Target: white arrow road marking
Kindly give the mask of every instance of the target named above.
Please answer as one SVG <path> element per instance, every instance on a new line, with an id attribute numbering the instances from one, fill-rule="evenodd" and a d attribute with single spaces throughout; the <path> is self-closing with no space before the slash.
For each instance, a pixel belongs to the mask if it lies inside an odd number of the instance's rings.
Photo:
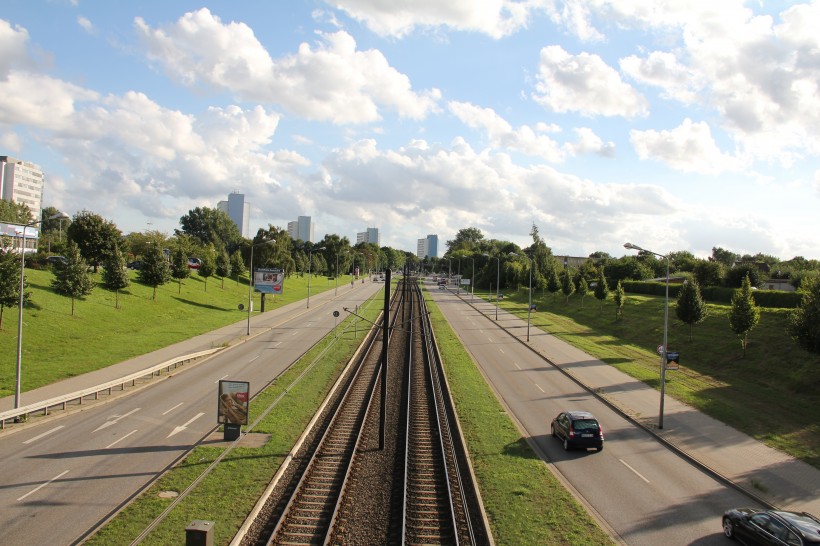
<path id="1" fill-rule="evenodd" d="M 182 431 L 186 429 L 188 425 L 189 425 L 199 418 L 204 415 L 204 412 L 201 412 L 184 424 L 175 428 L 167 437 L 168 438 L 177 434 Z"/>
<path id="2" fill-rule="evenodd" d="M 50 480 L 42 484 L 28 493 L 18 498 L 17 501 L 20 501 L 35 493 L 44 487 L 56 480 L 60 478 L 70 471 L 67 470 L 56 476 Z"/>
<path id="3" fill-rule="evenodd" d="M 38 440 L 54 432 L 63 428 L 65 426 L 61 425 L 54 428 L 35 437 L 23 442 L 23 444 L 28 444 Z"/>
<path id="4" fill-rule="evenodd" d="M 121 441 L 125 439 L 138 431 L 138 429 L 135 429 L 130 432 L 124 436 L 120 438 L 106 447 L 105 449 L 108 449 L 112 447 Z"/>
<path id="5" fill-rule="evenodd" d="M 114 416 L 115 418 L 108 421 L 91 432 L 96 432 L 100 430 L 108 427 L 117 423 L 121 420 L 140 410 L 142 408 L 135 408 L 135 409 L 121 416 Z"/>

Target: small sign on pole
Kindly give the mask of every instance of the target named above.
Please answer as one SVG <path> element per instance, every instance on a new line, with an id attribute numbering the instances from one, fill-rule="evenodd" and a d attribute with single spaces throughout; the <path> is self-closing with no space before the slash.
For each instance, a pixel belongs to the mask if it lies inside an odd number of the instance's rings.
<path id="1" fill-rule="evenodd" d="M 679 365 L 680 353 L 677 351 L 666 351 L 666 370 L 679 370 Z"/>

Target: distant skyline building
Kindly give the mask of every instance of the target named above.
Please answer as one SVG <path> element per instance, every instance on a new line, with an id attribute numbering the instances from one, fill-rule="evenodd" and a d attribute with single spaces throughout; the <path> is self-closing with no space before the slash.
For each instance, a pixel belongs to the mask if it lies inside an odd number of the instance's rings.
<path id="1" fill-rule="evenodd" d="M 34 220 L 40 220 L 42 213 L 42 204 L 44 185 L 44 174 L 39 165 L 8 156 L 0 156 L 0 198 L 14 203 L 27 205 L 31 212 Z"/>
<path id="2" fill-rule="evenodd" d="M 287 230 L 289 235 L 294 241 L 299 240 L 306 242 L 314 242 L 314 226 L 310 216 L 299 216 L 297 220 L 295 221 L 288 222 Z"/>
<path id="3" fill-rule="evenodd" d="M 367 227 L 366 231 L 357 233 L 357 244 L 364 243 L 374 243 L 381 248 L 380 241 L 380 237 L 378 228 L 374 227 Z"/>
<path id="4" fill-rule="evenodd" d="M 244 201 L 244 194 L 233 192 L 228 197 L 228 201 L 220 201 L 217 206 L 217 209 L 227 213 L 237 226 L 242 236 L 246 238 L 251 237 L 250 232 L 250 205 Z"/>
<path id="5" fill-rule="evenodd" d="M 438 236 L 435 234 L 428 234 L 426 238 L 422 239 L 418 239 L 417 250 L 417 257 L 421 259 L 428 257 L 433 258 L 437 258 L 438 250 Z"/>

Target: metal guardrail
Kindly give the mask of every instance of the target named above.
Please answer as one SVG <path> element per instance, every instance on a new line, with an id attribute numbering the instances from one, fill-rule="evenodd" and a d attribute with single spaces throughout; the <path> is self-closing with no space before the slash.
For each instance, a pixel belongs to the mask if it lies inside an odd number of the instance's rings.
<path id="1" fill-rule="evenodd" d="M 67 404 L 77 401 L 80 406 L 86 397 L 93 396 L 95 401 L 99 398 L 99 394 L 106 391 L 110 395 L 113 389 L 119 387 L 123 391 L 129 382 L 132 386 L 136 385 L 136 380 L 148 376 L 161 375 L 163 369 L 167 372 L 193 360 L 212 354 L 223 348 L 219 347 L 205 350 L 172 359 L 151 367 L 99 385 L 24 406 L 11 410 L 0 412 L 0 430 L 5 429 L 7 421 L 18 421 L 21 417 L 26 420 L 29 415 L 42 412 L 44 416 L 48 414 L 50 409 L 60 406 L 65 411 Z"/>

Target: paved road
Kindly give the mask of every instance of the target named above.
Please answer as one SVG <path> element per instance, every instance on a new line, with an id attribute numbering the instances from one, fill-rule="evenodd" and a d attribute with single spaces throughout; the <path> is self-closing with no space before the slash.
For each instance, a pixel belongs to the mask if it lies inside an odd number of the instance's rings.
<path id="1" fill-rule="evenodd" d="M 664 446 L 654 435 L 659 432 L 639 427 L 627 417 L 658 416 L 658 393 L 598 360 L 537 329 L 531 329 L 530 344 L 526 343 L 526 322 L 502 311 L 496 323 L 494 306 L 476 299 L 470 306 L 470 296 L 433 289 L 433 297 L 532 446 L 576 493 L 617 539 L 629 545 L 660 544 L 726 544 L 720 533 L 720 516 L 727 507 L 755 505 L 752 500 Z M 785 456 L 667 397 L 664 430 L 659 434 L 710 467 L 746 486 L 754 478 L 768 486 L 768 501 L 784 507 L 819 513 L 820 483 L 818 470 Z M 550 420 L 563 409 L 584 409 L 592 411 L 603 423 L 606 442 L 603 452 L 564 452 L 559 442 L 550 436 Z M 578 381 L 603 393 L 610 405 L 583 388 Z"/>
<path id="2" fill-rule="evenodd" d="M 331 315 L 336 309 L 344 316 L 343 307 L 354 308 L 382 288 L 383 284 L 369 283 L 339 289 L 337 298 L 333 290 L 312 296 L 310 310 L 301 301 L 252 318 L 252 337 L 248 338 L 246 321 L 81 378 L 26 393 L 25 403 L 100 383 L 154 363 L 230 341 L 245 340 L 191 367 L 134 393 L 58 418 L 0 434 L 0 458 L 4 464 L 0 477 L 0 526 L 3 545 L 74 544 L 193 446 L 201 442 L 216 426 L 216 390 L 219 379 L 250 380 L 252 393 L 259 391 L 334 327 L 337 320 Z"/>

